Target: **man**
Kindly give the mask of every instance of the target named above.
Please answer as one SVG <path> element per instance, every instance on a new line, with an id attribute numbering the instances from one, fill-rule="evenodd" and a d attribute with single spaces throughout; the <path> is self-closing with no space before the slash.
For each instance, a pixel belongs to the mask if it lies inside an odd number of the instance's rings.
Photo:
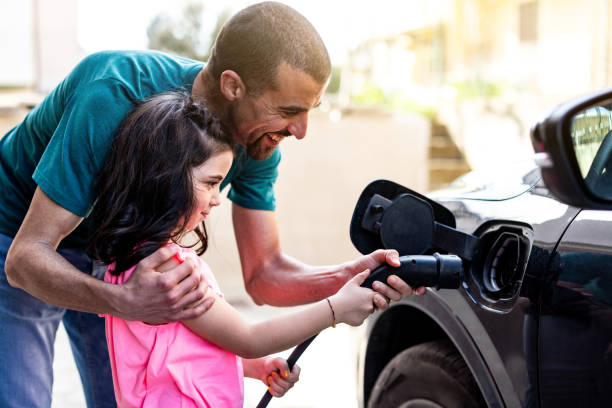
<path id="1" fill-rule="evenodd" d="M 276 146 L 286 137 L 305 138 L 309 111 L 318 104 L 332 71 L 327 51 L 317 32 L 304 17 L 285 5 L 271 2 L 247 7 L 229 20 L 220 33 L 207 65 L 154 52 L 105 52 L 86 57 L 48 97 L 0 141 L 0 291 L 0 407 L 49 406 L 51 396 L 53 341 L 60 319 L 65 324 L 81 377 L 88 406 L 115 406 L 102 319 L 96 315 L 105 314 L 157 324 L 192 318 L 206 311 L 211 303 L 202 301 L 207 285 L 193 271 L 194 264 L 187 262 L 161 275 L 155 268 L 174 255 L 176 248 L 164 247 L 141 261 L 126 285 L 109 285 L 100 280 L 83 250 L 88 235 L 87 216 L 95 200 L 96 179 L 114 135 L 123 118 L 140 98 L 181 86 L 191 90 L 194 98 L 203 98 L 224 123 L 244 151 L 236 159 L 225 182 L 232 184 L 228 195 L 233 204 L 233 222 L 246 288 L 257 304 L 287 305 L 304 304 L 333 294 L 347 279 L 367 268 L 372 269 L 384 262 L 399 265 L 395 251 L 379 251 L 347 263 L 330 267 L 308 267 L 281 252 L 274 210 L 273 187 L 281 154 Z M 376 288 L 381 294 L 375 298 L 376 307 L 386 309 L 388 300 L 412 294 L 412 288 L 398 280 Z"/>

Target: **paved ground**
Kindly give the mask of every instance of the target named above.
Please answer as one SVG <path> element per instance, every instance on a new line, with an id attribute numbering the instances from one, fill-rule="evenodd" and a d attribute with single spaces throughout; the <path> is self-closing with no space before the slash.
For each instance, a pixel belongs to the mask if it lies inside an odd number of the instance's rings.
<path id="1" fill-rule="evenodd" d="M 282 145 L 283 157 L 276 189 L 278 205 L 277 214 L 284 251 L 302 261 L 314 264 L 333 264 L 355 258 L 358 254 L 350 242 L 348 229 L 355 202 L 365 186 L 373 180 L 380 178 L 390 179 L 418 191 L 424 191 L 427 185 L 427 162 L 428 125 L 423 119 L 412 116 L 348 116 L 338 121 L 331 121 L 326 112 L 313 113 L 307 138 L 301 141 L 287 140 Z M 361 328 L 340 327 L 323 332 L 305 353 L 299 363 L 302 368 L 301 382 L 285 397 L 272 402 L 269 407 L 320 407 L 331 406 L 351 408 L 355 406 L 355 351 Z M 218 208 L 209 221 L 208 228 L 212 240 L 205 258 L 211 265 L 227 298 L 251 319 L 262 319 L 283 311 L 275 308 L 255 306 L 244 292 L 237 253 L 234 242 L 228 203 Z M 79 408 L 84 406 L 80 384 L 63 329 L 59 334 L 56 344 L 54 408 Z M 255 406 L 265 389 L 261 383 L 247 379 L 245 386 L 245 407 Z M 0 122 L 3 128 L 10 123 Z"/>

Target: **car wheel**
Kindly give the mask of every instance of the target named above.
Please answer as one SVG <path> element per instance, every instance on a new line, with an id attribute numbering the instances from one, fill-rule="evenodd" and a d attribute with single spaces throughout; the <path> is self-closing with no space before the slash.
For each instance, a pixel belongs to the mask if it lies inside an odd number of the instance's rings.
<path id="1" fill-rule="evenodd" d="M 386 366 L 378 377 L 369 399 L 368 408 L 459 408 L 486 407 L 485 403 L 471 373 L 460 354 L 449 340 L 429 342 L 410 347 L 393 358 Z"/>

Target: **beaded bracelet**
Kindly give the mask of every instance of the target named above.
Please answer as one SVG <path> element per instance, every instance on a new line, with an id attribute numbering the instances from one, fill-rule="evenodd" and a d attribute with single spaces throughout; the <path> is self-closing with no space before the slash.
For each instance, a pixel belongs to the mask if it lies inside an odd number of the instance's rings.
<path id="1" fill-rule="evenodd" d="M 332 326 L 334 328 L 336 327 L 336 323 L 335 312 L 333 307 L 329 299 L 330 298 L 326 298 L 328 304 L 331 310 L 332 314 L 333 321 Z"/>

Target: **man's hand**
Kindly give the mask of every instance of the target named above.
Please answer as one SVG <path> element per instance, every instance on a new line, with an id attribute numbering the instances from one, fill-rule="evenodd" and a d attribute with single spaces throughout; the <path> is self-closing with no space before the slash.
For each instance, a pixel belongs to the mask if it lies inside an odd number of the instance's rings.
<path id="1" fill-rule="evenodd" d="M 404 297 L 411 296 L 413 293 L 417 295 L 422 295 L 427 292 L 425 287 L 412 288 L 412 287 L 395 275 L 391 275 L 387 280 L 387 284 L 378 281 L 374 281 L 372 289 L 378 292 L 374 297 L 374 303 L 377 308 L 381 310 L 386 310 L 391 300 L 397 301 Z M 379 249 L 348 264 L 347 268 L 351 277 L 360 272 L 366 269 L 372 271 L 385 262 L 394 267 L 399 267 L 400 265 L 398 252 L 394 250 L 385 250 Z"/>
<path id="2" fill-rule="evenodd" d="M 179 249 L 175 244 L 161 248 L 149 256 L 141 260 L 126 283 L 119 286 L 123 291 L 120 299 L 122 304 L 118 306 L 121 313 L 117 316 L 127 320 L 138 320 L 153 324 L 164 324 L 169 322 L 195 318 L 209 309 L 214 301 L 214 296 L 204 299 L 208 285 L 207 281 L 197 269 L 195 261 L 189 257 L 183 262 L 167 269 L 171 261 Z"/>

